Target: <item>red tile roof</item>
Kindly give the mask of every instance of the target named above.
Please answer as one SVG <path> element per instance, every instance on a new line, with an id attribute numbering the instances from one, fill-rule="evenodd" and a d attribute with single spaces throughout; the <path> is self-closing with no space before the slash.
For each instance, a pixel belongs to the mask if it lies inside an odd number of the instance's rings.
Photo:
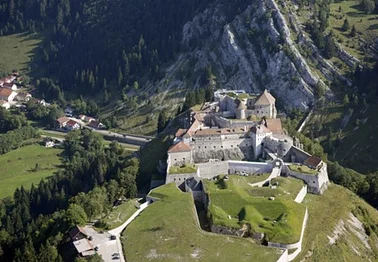
<path id="1" fill-rule="evenodd" d="M 255 105 L 267 105 L 274 104 L 275 102 L 275 98 L 266 90 L 264 90 L 264 91 L 257 99 L 255 103 Z"/>
<path id="2" fill-rule="evenodd" d="M 14 84 L 13 83 L 9 83 L 5 82 L 4 84 L 3 82 L 3 87 L 10 88 L 12 88 Z"/>
<path id="3" fill-rule="evenodd" d="M 62 124 L 70 120 L 68 117 L 60 117 L 62 118 L 58 118 L 57 121 L 58 122 L 61 124 Z"/>
<path id="4" fill-rule="evenodd" d="M 67 120 L 69 121 L 65 124 L 72 127 L 77 124 L 79 124 L 73 120 L 69 119 L 71 120 Z"/>
<path id="5" fill-rule="evenodd" d="M 273 134 L 283 134 L 283 130 L 282 126 L 281 119 L 277 118 L 275 119 L 266 119 L 265 121 L 265 125 L 268 129 L 272 131 Z"/>
<path id="6" fill-rule="evenodd" d="M 313 168 L 319 167 L 318 166 L 321 162 L 322 160 L 320 158 L 313 156 L 309 157 L 306 161 L 305 159 L 304 164 L 309 166 Z"/>
<path id="7" fill-rule="evenodd" d="M 6 88 L 0 88 L 0 96 L 5 97 L 9 97 L 13 92 L 13 91 Z"/>
<path id="8" fill-rule="evenodd" d="M 191 151 L 191 147 L 183 142 L 180 142 L 170 147 L 170 150 L 169 148 L 168 153 L 185 152 Z"/>
<path id="9" fill-rule="evenodd" d="M 93 120 L 89 122 L 88 126 L 95 128 L 98 128 L 100 124 L 98 121 Z"/>
<path id="10" fill-rule="evenodd" d="M 175 137 L 181 137 L 186 133 L 187 129 L 178 129 L 178 130 L 175 135 Z"/>
<path id="11" fill-rule="evenodd" d="M 266 127 L 263 125 L 257 125 L 251 128 L 251 132 L 255 133 L 256 134 L 272 133 L 271 132 L 271 130 L 270 130 Z"/>

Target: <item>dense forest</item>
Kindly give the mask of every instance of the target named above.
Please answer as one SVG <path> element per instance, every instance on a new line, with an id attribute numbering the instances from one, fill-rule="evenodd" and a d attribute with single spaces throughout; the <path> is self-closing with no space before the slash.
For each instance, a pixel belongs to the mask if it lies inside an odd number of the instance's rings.
<path id="1" fill-rule="evenodd" d="M 82 225 L 106 213 L 113 205 L 114 201 L 122 197 L 129 198 L 135 196 L 137 191 L 135 180 L 139 169 L 138 160 L 129 156 L 122 147 L 115 143 L 111 143 L 109 147 L 105 146 L 102 138 L 97 134 L 86 130 L 71 132 L 64 143 L 64 155 L 65 159 L 64 166 L 57 174 L 47 180 L 43 180 L 36 186 L 32 186 L 30 190 L 26 190 L 22 187 L 16 190 L 12 199 L 5 199 L 0 202 L 0 261 L 62 261 L 59 250 L 65 241 L 65 234 L 70 227 L 77 224 Z"/>
<path id="2" fill-rule="evenodd" d="M 182 47 L 180 43 L 183 25 L 192 18 L 194 14 L 213 2 L 213 0 L 167 1 L 149 1 L 129 0 L 125 1 L 89 0 L 82 1 L 64 0 L 0 0 L 0 35 L 4 35 L 27 30 L 43 32 L 45 39 L 41 52 L 43 59 L 43 66 L 47 71 L 48 77 L 57 80 L 50 82 L 45 79 L 45 83 L 37 82 L 38 90 L 48 99 L 62 99 L 64 90 L 82 94 L 91 94 L 95 91 L 101 90 L 107 98 L 113 86 L 124 92 L 133 92 L 139 89 L 143 81 L 142 76 L 148 75 L 150 80 L 161 77 L 161 67 L 178 53 Z M 224 1 L 224 6 L 232 18 L 232 13 L 239 11 L 249 2 L 244 0 L 238 0 L 231 3 Z"/>

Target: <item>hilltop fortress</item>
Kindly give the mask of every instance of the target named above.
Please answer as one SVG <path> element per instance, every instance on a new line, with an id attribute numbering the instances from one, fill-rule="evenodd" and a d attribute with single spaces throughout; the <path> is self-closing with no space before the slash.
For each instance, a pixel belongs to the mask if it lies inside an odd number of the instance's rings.
<path id="1" fill-rule="evenodd" d="M 320 159 L 304 151 L 302 146 L 297 139 L 288 136 L 282 128 L 281 119 L 277 117 L 277 111 L 275 105 L 275 98 L 266 90 L 260 94 L 248 94 L 243 90 L 219 90 L 214 93 L 214 101 L 205 103 L 199 112 L 191 112 L 184 122 L 187 128 L 178 130 L 176 134 L 172 145 L 168 151 L 166 183 L 174 182 L 178 185 L 183 184 L 189 177 L 198 180 L 212 178 L 221 174 L 258 174 L 270 172 L 276 167 L 280 169 L 279 173 L 275 172 L 277 176 L 291 176 L 303 180 L 307 185 L 308 192 L 322 195 L 328 184 L 327 164 Z"/>

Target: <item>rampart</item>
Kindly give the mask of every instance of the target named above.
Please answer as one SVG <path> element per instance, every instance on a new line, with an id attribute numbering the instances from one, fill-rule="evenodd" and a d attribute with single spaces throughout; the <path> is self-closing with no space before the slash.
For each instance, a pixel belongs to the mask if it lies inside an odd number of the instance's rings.
<path id="1" fill-rule="evenodd" d="M 302 225 L 300 240 L 298 242 L 291 244 L 284 244 L 280 243 L 268 242 L 268 246 L 273 247 L 275 247 L 285 249 L 297 249 L 295 252 L 289 255 L 288 256 L 288 260 L 286 261 L 291 261 L 301 252 L 302 246 L 302 242 L 304 234 L 305 229 L 307 224 L 308 218 L 308 212 L 307 207 L 306 209 Z"/>

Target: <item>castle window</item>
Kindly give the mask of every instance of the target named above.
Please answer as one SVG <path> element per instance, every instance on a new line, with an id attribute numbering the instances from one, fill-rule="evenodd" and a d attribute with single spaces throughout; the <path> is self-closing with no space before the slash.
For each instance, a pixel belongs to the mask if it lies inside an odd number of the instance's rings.
<path id="1" fill-rule="evenodd" d="M 205 150 L 207 148 L 205 145 Z"/>
<path id="2" fill-rule="evenodd" d="M 230 146 L 233 147 L 233 145 Z"/>
<path id="3" fill-rule="evenodd" d="M 174 181 L 176 181 L 176 178 L 174 178 Z"/>
<path id="4" fill-rule="evenodd" d="M 200 146 L 198 146 L 198 149 L 200 149 Z"/>
<path id="5" fill-rule="evenodd" d="M 216 146 L 213 147 L 216 148 Z"/>
<path id="6" fill-rule="evenodd" d="M 210 136 L 209 139 L 210 140 L 211 140 Z"/>
<path id="7" fill-rule="evenodd" d="M 312 182 L 315 183 L 315 181 Z"/>
<path id="8" fill-rule="evenodd" d="M 182 159 L 185 161 L 185 158 Z"/>
<path id="9" fill-rule="evenodd" d="M 173 159 L 176 161 L 177 161 L 177 159 Z"/>
<path id="10" fill-rule="evenodd" d="M 220 147 L 223 148 L 223 146 Z"/>

